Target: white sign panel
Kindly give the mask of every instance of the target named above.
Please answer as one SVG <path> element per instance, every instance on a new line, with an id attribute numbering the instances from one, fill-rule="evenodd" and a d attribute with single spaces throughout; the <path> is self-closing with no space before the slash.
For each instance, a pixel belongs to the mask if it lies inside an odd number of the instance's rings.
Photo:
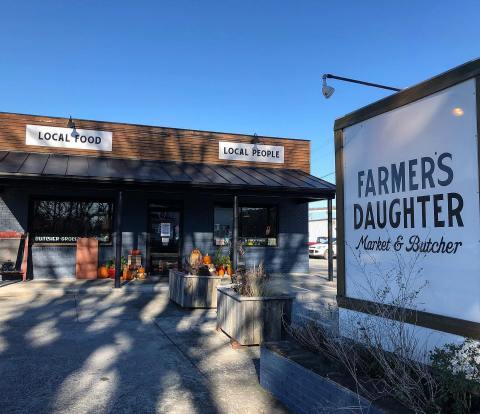
<path id="1" fill-rule="evenodd" d="M 26 125 L 26 145 L 78 149 L 100 151 L 112 151 L 112 132 L 76 129 L 76 135 L 72 128 L 65 128 L 45 126 L 35 125 Z"/>
<path id="2" fill-rule="evenodd" d="M 163 237 L 170 237 L 171 231 L 171 223 L 161 223 L 160 226 L 160 236 Z"/>
<path id="3" fill-rule="evenodd" d="M 284 164 L 284 146 L 278 146 L 254 144 L 239 143 L 220 141 L 219 144 L 219 159 L 226 160 L 232 160 L 252 162 L 275 163 Z"/>
<path id="4" fill-rule="evenodd" d="M 415 102 L 344 129 L 344 195 L 346 296 L 355 298 L 371 300 L 369 282 L 377 283 L 381 275 L 393 274 L 403 267 L 404 277 L 410 277 L 410 282 L 420 288 L 417 309 L 480 323 L 480 224 L 475 81 L 472 79 Z"/>

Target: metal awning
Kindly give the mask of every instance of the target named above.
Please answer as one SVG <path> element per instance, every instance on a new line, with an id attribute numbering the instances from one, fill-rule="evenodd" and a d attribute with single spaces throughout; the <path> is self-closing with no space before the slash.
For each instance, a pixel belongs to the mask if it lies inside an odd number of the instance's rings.
<path id="1" fill-rule="evenodd" d="M 335 197 L 335 185 L 306 173 L 300 170 L 256 167 L 256 166 L 241 167 L 230 165 L 184 163 L 89 156 L 48 154 L 28 152 L 0 151 L 0 178 L 18 179 L 80 181 L 123 184 L 133 184 L 204 188 L 205 189 L 246 190 L 254 190 L 262 192 L 286 192 L 303 197 L 323 199 Z"/>

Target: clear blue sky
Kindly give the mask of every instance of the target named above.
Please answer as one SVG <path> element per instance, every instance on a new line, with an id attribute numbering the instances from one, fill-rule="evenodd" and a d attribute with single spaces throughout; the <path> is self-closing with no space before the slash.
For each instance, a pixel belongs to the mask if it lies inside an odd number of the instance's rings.
<path id="1" fill-rule="evenodd" d="M 312 172 L 320 177 L 334 171 L 333 140 L 333 123 L 336 118 L 387 95 L 386 91 L 332 81 L 337 91 L 329 101 L 321 96 L 321 75 L 326 72 L 401 87 L 412 85 L 480 55 L 480 4 L 475 1 L 305 1 L 227 1 L 137 1 L 46 1 L 2 0 L 0 12 L 0 111 L 65 116 L 186 128 L 304 138 L 312 140 Z"/>

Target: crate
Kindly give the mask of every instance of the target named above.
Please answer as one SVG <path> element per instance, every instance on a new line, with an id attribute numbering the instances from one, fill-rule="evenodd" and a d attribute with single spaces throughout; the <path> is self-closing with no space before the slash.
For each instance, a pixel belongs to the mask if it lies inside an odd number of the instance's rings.
<path id="1" fill-rule="evenodd" d="M 142 256 L 140 255 L 128 255 L 128 265 L 131 266 L 131 265 L 140 267 L 141 265 L 142 267 Z"/>

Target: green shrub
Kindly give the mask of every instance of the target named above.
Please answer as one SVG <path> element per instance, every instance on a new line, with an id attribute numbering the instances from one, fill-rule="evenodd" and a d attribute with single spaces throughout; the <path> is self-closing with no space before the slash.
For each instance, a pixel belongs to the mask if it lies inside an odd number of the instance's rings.
<path id="1" fill-rule="evenodd" d="M 443 390 L 439 395 L 439 405 L 447 412 L 454 414 L 459 414 L 477 412 L 478 398 L 480 387 L 480 347 L 479 343 L 470 339 L 466 339 L 463 344 L 448 344 L 440 348 L 436 348 L 431 354 L 432 367 L 437 380 Z"/>

